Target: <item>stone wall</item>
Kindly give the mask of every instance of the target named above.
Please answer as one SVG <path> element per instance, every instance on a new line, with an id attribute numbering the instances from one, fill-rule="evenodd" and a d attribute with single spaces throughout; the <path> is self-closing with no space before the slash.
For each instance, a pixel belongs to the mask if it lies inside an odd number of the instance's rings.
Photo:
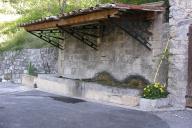
<path id="1" fill-rule="evenodd" d="M 115 79 L 122 80 L 131 75 L 140 75 L 144 77 L 148 80 L 152 82 L 154 77 L 155 72 L 164 48 L 165 47 L 166 39 L 168 33 L 167 29 L 168 24 L 163 23 L 164 19 L 163 14 L 156 14 L 155 21 L 153 21 L 148 29 L 150 29 L 153 35 L 150 36 L 150 40 L 152 51 L 149 50 L 140 43 L 126 33 L 122 30 L 116 27 L 112 26 L 107 26 L 110 32 L 100 39 L 100 42 L 98 42 L 98 51 L 93 50 L 93 49 L 79 41 L 73 38 L 66 34 L 67 40 L 62 44 L 66 50 L 60 50 L 59 55 L 59 74 L 62 76 L 71 78 L 76 79 L 89 78 L 93 78 L 97 73 L 105 71 L 111 74 Z M 163 63 L 160 70 L 157 80 L 165 84 L 167 83 L 167 63 Z M 145 27 L 145 24 L 141 25 L 141 26 Z"/>
<path id="2" fill-rule="evenodd" d="M 170 44 L 170 56 L 169 77 L 169 91 L 171 94 L 172 99 L 172 103 L 174 106 L 184 108 L 186 103 L 186 99 L 185 99 L 188 75 L 187 73 L 188 63 L 188 38 L 187 34 L 189 30 L 189 25 L 192 24 L 192 1 L 190 0 L 169 0 L 170 4 L 170 21 L 169 19 L 170 26 L 170 35 L 171 39 Z"/>
<path id="3" fill-rule="evenodd" d="M 54 48 L 44 48 L 42 49 L 26 49 L 18 51 L 12 51 L 1 53 L 0 58 L 0 77 L 3 78 L 5 74 L 11 74 L 12 80 L 12 81 L 16 83 L 20 83 L 21 81 L 21 76 L 27 69 L 30 62 L 32 63 L 37 70 L 38 73 L 56 73 L 57 71 L 57 63 L 58 53 L 58 49 Z"/>

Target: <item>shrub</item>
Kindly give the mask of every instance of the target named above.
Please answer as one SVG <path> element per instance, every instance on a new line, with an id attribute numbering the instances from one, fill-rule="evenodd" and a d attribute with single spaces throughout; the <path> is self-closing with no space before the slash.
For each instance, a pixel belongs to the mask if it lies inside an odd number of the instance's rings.
<path id="1" fill-rule="evenodd" d="M 32 64 L 31 61 L 28 66 L 28 75 L 37 76 L 36 69 Z"/>
<path id="2" fill-rule="evenodd" d="M 168 96 L 168 92 L 165 86 L 159 83 L 154 83 L 152 84 L 151 84 L 145 87 L 143 93 L 143 98 L 152 99 L 166 98 Z"/>
<path id="3" fill-rule="evenodd" d="M 4 75 L 4 79 L 7 80 L 7 81 L 12 79 L 12 74 L 10 73 L 5 73 Z"/>

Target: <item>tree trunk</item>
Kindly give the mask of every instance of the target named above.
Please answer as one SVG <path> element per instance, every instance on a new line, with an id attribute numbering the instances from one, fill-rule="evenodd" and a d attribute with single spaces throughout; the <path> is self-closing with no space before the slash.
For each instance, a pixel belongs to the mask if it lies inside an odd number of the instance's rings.
<path id="1" fill-rule="evenodd" d="M 61 12 L 62 13 L 64 13 L 64 10 L 66 6 L 66 1 L 68 0 L 60 0 L 61 4 L 60 2 Z"/>

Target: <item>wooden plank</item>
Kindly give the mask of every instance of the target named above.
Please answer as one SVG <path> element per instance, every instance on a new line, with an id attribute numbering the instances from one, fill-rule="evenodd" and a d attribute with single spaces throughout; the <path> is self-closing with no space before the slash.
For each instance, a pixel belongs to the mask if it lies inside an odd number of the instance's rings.
<path id="1" fill-rule="evenodd" d="M 186 104 L 187 102 L 186 107 L 192 108 L 192 98 L 187 97 L 186 100 Z"/>
<path id="2" fill-rule="evenodd" d="M 60 26 L 67 26 L 80 24 L 88 22 L 91 22 L 99 20 L 107 19 L 108 17 L 109 16 L 114 17 L 118 12 L 118 10 L 116 9 L 110 9 L 108 10 L 98 11 L 93 13 L 89 13 L 84 15 L 75 16 L 70 18 L 65 19 L 61 19 L 58 24 Z"/>
<path id="3" fill-rule="evenodd" d="M 31 31 L 40 30 L 52 28 L 56 28 L 56 26 L 58 23 L 58 21 L 49 21 L 47 22 L 39 23 L 28 25 L 30 26 L 25 26 L 24 28 L 25 30 L 30 32 Z"/>
<path id="4" fill-rule="evenodd" d="M 62 26 L 62 27 L 75 25 L 79 24 L 83 24 L 96 21 L 106 19 L 109 17 L 107 16 L 115 17 L 118 12 L 119 12 L 118 9 L 109 9 L 107 10 L 102 10 L 98 11 L 85 14 L 81 15 L 79 15 L 63 19 L 61 19 L 58 21 L 51 21 L 42 23 L 32 24 L 23 28 L 27 29 L 25 30 L 28 31 L 40 30 L 44 29 L 55 28 L 58 26 L 56 25 L 61 26 Z"/>
<path id="5" fill-rule="evenodd" d="M 127 13 L 122 15 L 120 18 L 127 18 L 125 19 L 133 21 L 138 20 L 143 20 L 141 21 L 148 20 L 154 20 L 155 18 L 156 13 L 154 12 L 146 12 L 144 13 L 137 13 L 139 14 L 135 13 L 136 14 L 132 13 L 134 14 Z"/>

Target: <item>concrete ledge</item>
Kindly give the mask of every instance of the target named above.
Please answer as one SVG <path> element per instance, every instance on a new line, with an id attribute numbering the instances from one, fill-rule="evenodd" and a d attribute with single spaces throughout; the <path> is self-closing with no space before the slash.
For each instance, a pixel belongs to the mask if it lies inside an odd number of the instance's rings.
<path id="1" fill-rule="evenodd" d="M 35 80 L 38 78 L 36 76 L 26 75 L 28 74 L 23 74 L 22 77 L 22 85 L 32 88 L 34 88 Z"/>
<path id="2" fill-rule="evenodd" d="M 140 97 L 140 91 L 135 89 L 123 89 L 112 87 L 103 86 L 96 83 L 84 82 L 75 80 L 67 79 L 56 78 L 55 76 L 51 75 L 39 75 L 36 81 L 37 86 L 39 89 L 40 90 L 61 95 L 76 97 L 93 100 L 108 102 L 134 107 L 139 105 Z"/>

